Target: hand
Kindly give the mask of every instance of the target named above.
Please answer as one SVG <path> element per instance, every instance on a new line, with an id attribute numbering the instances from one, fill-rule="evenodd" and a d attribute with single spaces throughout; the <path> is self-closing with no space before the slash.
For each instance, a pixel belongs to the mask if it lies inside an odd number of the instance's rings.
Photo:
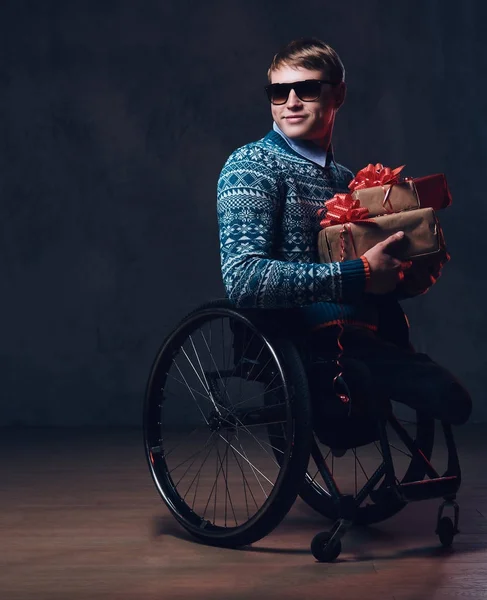
<path id="1" fill-rule="evenodd" d="M 370 277 L 367 287 L 367 292 L 374 294 L 385 294 L 393 291 L 397 285 L 404 277 L 404 270 L 408 269 L 412 266 L 412 261 L 401 261 L 393 256 L 394 246 L 404 239 L 404 232 L 400 231 L 392 235 L 385 240 L 377 244 L 367 251 L 364 255 L 368 262 L 370 267 Z"/>

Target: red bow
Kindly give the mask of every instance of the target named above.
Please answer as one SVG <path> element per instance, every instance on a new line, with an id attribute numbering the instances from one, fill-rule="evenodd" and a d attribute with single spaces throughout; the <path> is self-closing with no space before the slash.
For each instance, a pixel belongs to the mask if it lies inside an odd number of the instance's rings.
<path id="1" fill-rule="evenodd" d="M 378 163 L 375 166 L 371 164 L 360 170 L 349 184 L 348 188 L 352 191 L 361 189 L 389 184 L 393 185 L 399 182 L 399 173 L 401 172 L 405 165 L 403 165 L 392 170 L 388 167 L 384 167 L 382 164 Z"/>
<path id="2" fill-rule="evenodd" d="M 368 214 L 368 209 L 365 207 L 361 207 L 359 200 L 355 200 L 350 194 L 341 193 L 336 195 L 325 203 L 326 211 L 326 216 L 320 223 L 322 228 L 332 225 L 349 222 L 353 222 L 365 219 Z M 325 211 L 325 209 L 321 209 L 321 211 Z"/>

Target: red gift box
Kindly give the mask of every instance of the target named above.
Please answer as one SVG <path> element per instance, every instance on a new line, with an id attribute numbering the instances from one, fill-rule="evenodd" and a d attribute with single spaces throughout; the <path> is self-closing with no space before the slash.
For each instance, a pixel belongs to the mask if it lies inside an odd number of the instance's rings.
<path id="1" fill-rule="evenodd" d="M 413 179 L 412 181 L 416 189 L 420 202 L 421 208 L 429 207 L 438 210 L 446 208 L 451 205 L 452 199 L 450 191 L 447 184 L 446 178 L 444 174 L 436 174 Z"/>
<path id="2" fill-rule="evenodd" d="M 429 175 L 424 177 L 399 179 L 399 175 L 403 167 L 392 170 L 378 163 L 374 166 L 370 164 L 357 173 L 356 177 L 350 182 L 349 187 L 352 193 L 352 198 L 359 201 L 361 207 L 367 208 L 369 218 L 385 214 L 423 208 L 431 208 L 438 210 L 448 207 L 452 201 L 451 195 L 444 174 Z"/>

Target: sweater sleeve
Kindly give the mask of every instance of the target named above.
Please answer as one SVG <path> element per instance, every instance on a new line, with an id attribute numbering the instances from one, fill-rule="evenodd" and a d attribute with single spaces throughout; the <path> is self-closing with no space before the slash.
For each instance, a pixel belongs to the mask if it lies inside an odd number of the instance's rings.
<path id="1" fill-rule="evenodd" d="M 324 301 L 339 302 L 355 302 L 363 295 L 366 278 L 364 264 L 361 259 L 325 264 L 281 261 L 275 258 L 275 247 L 281 231 L 279 221 L 285 194 L 274 169 L 259 153 L 249 150 L 245 153 L 240 150 L 230 156 L 221 173 L 218 184 L 217 208 L 220 242 L 220 252 L 223 282 L 228 296 L 239 308 L 291 308 Z"/>

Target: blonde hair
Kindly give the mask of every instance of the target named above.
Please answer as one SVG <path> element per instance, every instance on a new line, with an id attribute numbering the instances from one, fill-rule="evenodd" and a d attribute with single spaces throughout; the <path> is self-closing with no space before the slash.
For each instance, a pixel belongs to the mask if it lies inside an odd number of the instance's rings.
<path id="1" fill-rule="evenodd" d="M 283 66 L 307 68 L 307 69 L 324 71 L 333 83 L 337 84 L 345 80 L 345 69 L 343 63 L 334 49 L 319 39 L 310 37 L 311 38 L 301 38 L 290 42 L 275 55 L 273 59 L 267 74 L 269 82 L 271 82 L 271 73 Z"/>

